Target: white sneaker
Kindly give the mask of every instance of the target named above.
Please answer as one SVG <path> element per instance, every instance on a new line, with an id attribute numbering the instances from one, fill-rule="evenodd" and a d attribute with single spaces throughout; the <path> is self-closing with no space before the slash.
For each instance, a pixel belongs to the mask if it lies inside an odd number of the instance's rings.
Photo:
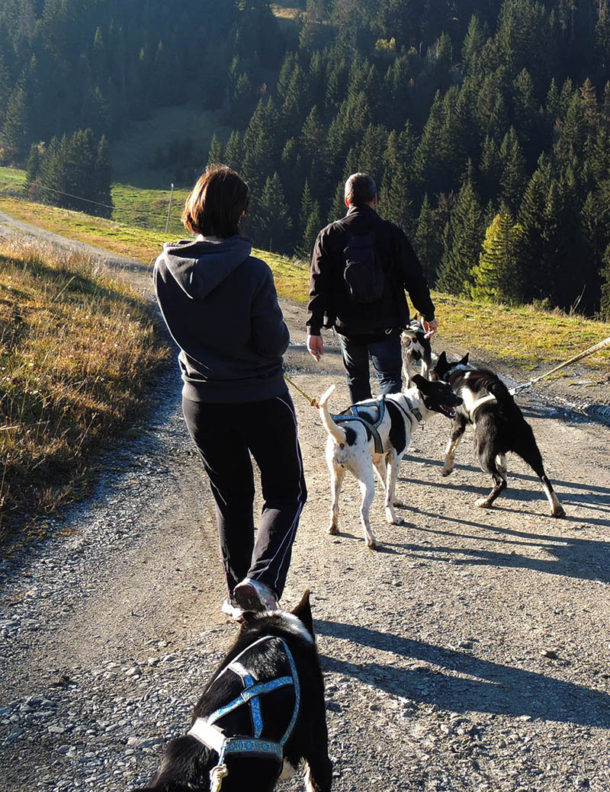
<path id="1" fill-rule="evenodd" d="M 243 617 L 245 610 L 230 599 L 232 598 L 226 598 L 221 607 L 221 611 L 236 621 L 240 621 Z"/>
<path id="2" fill-rule="evenodd" d="M 246 578 L 234 587 L 233 598 L 237 605 L 245 611 L 274 611 L 279 609 L 278 599 L 274 591 L 264 583 Z"/>

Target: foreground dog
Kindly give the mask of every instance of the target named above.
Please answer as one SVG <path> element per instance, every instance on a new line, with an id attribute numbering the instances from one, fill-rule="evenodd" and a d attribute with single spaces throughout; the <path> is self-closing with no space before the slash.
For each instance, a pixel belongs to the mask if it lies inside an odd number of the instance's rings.
<path id="1" fill-rule="evenodd" d="M 455 417 L 455 408 L 463 401 L 443 382 L 431 382 L 417 374 L 413 378 L 413 386 L 402 393 L 391 394 L 353 405 L 354 416 L 331 416 L 326 405 L 334 387 L 329 388 L 318 402 L 322 422 L 328 433 L 326 460 L 330 471 L 332 495 L 330 534 L 338 533 L 339 496 L 346 470 L 350 471 L 358 480 L 362 495 L 360 517 L 367 545 L 374 550 L 378 546 L 370 524 L 369 513 L 374 494 L 374 468 L 385 486 L 385 508 L 387 523 L 399 524 L 395 511 L 395 490 L 400 463 L 409 445 L 414 426 L 436 412 Z"/>
<path id="2" fill-rule="evenodd" d="M 244 622 L 236 641 L 208 684 L 194 710 L 191 729 L 188 734 L 169 743 L 159 770 L 146 789 L 161 792 L 208 792 L 222 788 L 222 792 L 271 792 L 280 777 L 288 777 L 302 759 L 308 766 L 306 781 L 308 792 L 326 792 L 331 789 L 332 765 L 328 756 L 323 681 L 315 642 L 308 590 L 294 612 L 270 611 L 244 614 Z"/>
<path id="3" fill-rule="evenodd" d="M 469 423 L 473 425 L 475 448 L 482 470 L 490 474 L 493 480 L 493 487 L 489 495 L 476 501 L 477 506 L 489 508 L 507 485 L 506 453 L 513 450 L 538 474 L 550 504 L 552 517 L 563 517 L 565 513 L 544 470 L 542 458 L 532 430 L 512 396 L 497 375 L 487 369 L 478 369 L 468 365 L 468 354 L 455 364 L 449 363 L 444 352 L 439 356 L 433 375 L 448 383 L 463 400 L 462 406 L 458 408 L 451 437 L 447 447 L 442 474 L 447 477 L 454 469 L 455 450 Z"/>
<path id="4" fill-rule="evenodd" d="M 415 319 L 410 321 L 409 326 L 402 331 L 401 338 L 401 349 L 403 365 L 403 373 L 408 388 L 412 385 L 412 379 L 415 373 L 420 373 L 423 377 L 428 378 L 432 363 L 431 341 L 426 335 L 425 331 L 419 320 Z M 417 371 L 419 365 L 420 371 Z"/>

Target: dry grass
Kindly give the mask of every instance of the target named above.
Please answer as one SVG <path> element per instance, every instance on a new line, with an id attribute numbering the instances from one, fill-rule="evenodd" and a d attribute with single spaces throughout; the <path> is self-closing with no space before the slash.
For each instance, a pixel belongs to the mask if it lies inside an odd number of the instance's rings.
<path id="1" fill-rule="evenodd" d="M 31 517 L 52 512 L 62 501 L 74 498 L 84 489 L 94 450 L 98 449 L 103 439 L 113 435 L 139 412 L 150 383 L 169 353 L 157 338 L 150 309 L 144 299 L 126 287 L 96 273 L 94 263 L 81 256 L 38 245 L 0 241 L 0 536 L 5 541 Z"/>

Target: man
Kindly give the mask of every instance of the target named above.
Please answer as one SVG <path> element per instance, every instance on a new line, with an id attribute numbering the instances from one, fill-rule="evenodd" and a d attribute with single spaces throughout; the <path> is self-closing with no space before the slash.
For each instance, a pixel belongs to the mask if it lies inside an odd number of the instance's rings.
<path id="1" fill-rule="evenodd" d="M 348 209 L 346 216 L 321 230 L 316 240 L 311 263 L 307 349 L 317 361 L 324 353 L 321 328 L 334 326 L 339 336 L 352 403 L 371 398 L 369 375 L 369 355 L 380 383 L 380 394 L 402 391 L 401 331 L 409 322 L 409 311 L 405 294 L 406 289 L 414 306 L 422 315 L 424 329 L 429 336 L 436 332 L 435 310 L 421 266 L 406 236 L 399 227 L 381 218 L 375 210 L 378 200 L 375 182 L 368 174 L 356 173 L 349 177 L 345 186 L 345 203 Z"/>

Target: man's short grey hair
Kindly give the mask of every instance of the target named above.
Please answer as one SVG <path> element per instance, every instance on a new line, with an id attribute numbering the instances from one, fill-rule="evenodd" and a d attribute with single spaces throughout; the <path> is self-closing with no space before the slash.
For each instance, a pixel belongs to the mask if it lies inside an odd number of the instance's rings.
<path id="1" fill-rule="evenodd" d="M 370 203 L 374 200 L 377 195 L 377 188 L 374 180 L 370 175 L 363 173 L 356 173 L 349 176 L 345 185 L 345 198 L 350 205 L 357 206 Z"/>

